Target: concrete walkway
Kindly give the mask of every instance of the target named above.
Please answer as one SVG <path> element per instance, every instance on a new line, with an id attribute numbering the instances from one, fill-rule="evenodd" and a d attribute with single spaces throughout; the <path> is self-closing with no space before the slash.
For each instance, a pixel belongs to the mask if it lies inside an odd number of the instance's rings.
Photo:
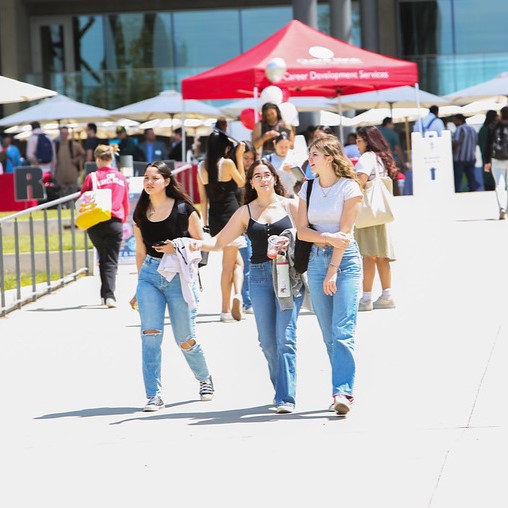
<path id="1" fill-rule="evenodd" d="M 277 505 L 412 508 L 507 508 L 506 475 L 508 468 L 508 411 L 506 402 L 508 342 L 506 289 L 508 278 L 508 222 L 499 222 L 493 192 L 456 195 L 445 210 L 411 197 L 397 197 L 398 219 L 394 226 L 399 260 L 392 266 L 397 309 L 360 313 L 358 325 L 356 402 L 352 413 L 344 420 L 326 411 L 330 401 L 330 369 L 314 314 L 302 313 L 299 320 L 298 407 L 293 415 L 276 415 L 271 407 L 272 392 L 264 359 L 258 346 L 253 316 L 240 323 L 220 324 L 219 253 L 211 254 L 209 266 L 202 270 L 204 288 L 197 329 L 215 380 L 216 396 L 212 402 L 198 402 L 198 388 L 168 330 L 164 344 L 163 375 L 165 409 L 155 414 L 139 412 L 145 403 L 140 364 L 139 317 L 127 304 L 136 286 L 135 266 L 122 266 L 118 279 L 119 308 L 107 310 L 98 306 L 98 276 L 86 277 L 0 320 L 0 389 L 3 413 L 0 449 L 2 472 L 1 505 L 10 508 L 39 506 L 64 507 L 138 506 L 156 503 L 181 507 L 256 507 Z"/>

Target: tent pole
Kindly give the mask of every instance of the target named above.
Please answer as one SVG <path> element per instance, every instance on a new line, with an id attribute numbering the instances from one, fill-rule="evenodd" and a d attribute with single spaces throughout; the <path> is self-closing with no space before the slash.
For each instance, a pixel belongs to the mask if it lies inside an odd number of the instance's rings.
<path id="1" fill-rule="evenodd" d="M 182 99 L 182 152 L 182 160 L 184 163 L 187 162 L 186 151 L 186 140 L 185 119 L 185 99 Z"/>
<path id="2" fill-rule="evenodd" d="M 410 161 L 411 159 L 410 155 L 411 151 L 410 144 L 409 121 L 408 117 L 406 115 L 405 119 L 405 123 L 406 143 L 406 161 Z"/>
<path id="3" fill-rule="evenodd" d="M 337 97 L 338 99 L 337 104 L 338 104 L 339 124 L 340 137 L 340 141 L 343 142 L 344 138 L 343 124 L 342 113 L 342 105 L 340 92 Z"/>
<path id="4" fill-rule="evenodd" d="M 418 120 L 420 124 L 420 131 L 423 137 L 424 133 L 423 124 L 423 120 L 421 114 L 420 97 L 420 93 L 419 84 L 415 82 L 415 88 L 416 100 L 418 111 L 419 118 Z"/>
<path id="5" fill-rule="evenodd" d="M 256 86 L 255 85 L 253 90 L 254 104 L 254 119 L 255 123 L 257 123 L 258 115 L 259 108 L 257 107 L 259 106 L 258 101 L 259 97 L 258 96 L 258 87 Z"/>

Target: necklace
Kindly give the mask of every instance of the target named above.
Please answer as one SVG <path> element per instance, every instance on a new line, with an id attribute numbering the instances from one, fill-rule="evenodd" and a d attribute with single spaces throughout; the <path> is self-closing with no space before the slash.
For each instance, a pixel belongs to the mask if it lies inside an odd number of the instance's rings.
<path id="1" fill-rule="evenodd" d="M 149 218 L 152 218 L 158 211 L 163 210 L 166 206 L 165 204 L 157 209 L 154 207 L 152 203 L 150 203 L 148 213 Z"/>
<path id="2" fill-rule="evenodd" d="M 335 183 L 331 185 L 332 186 L 326 188 L 326 192 L 325 193 L 325 188 L 323 188 L 320 184 L 319 187 L 324 198 L 327 198 L 329 194 L 333 188 L 336 182 Z"/>

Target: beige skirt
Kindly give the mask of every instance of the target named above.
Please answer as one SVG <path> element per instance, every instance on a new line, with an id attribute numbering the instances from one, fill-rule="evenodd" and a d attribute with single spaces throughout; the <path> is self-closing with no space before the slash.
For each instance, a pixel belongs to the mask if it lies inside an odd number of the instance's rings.
<path id="1" fill-rule="evenodd" d="M 359 247 L 360 252 L 362 256 L 369 256 L 386 258 L 390 261 L 395 261 L 396 259 L 395 252 L 393 247 L 390 224 L 374 226 L 359 229 L 355 228 L 354 235 Z"/>

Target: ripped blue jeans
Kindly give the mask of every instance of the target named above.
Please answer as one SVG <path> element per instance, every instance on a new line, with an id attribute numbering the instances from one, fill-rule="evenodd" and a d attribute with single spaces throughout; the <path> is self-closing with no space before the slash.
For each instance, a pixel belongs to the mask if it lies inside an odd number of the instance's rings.
<path id="1" fill-rule="evenodd" d="M 167 306 L 174 337 L 196 379 L 202 381 L 208 379 L 209 373 L 203 350 L 195 338 L 195 320 L 197 311 L 190 309 L 183 296 L 178 273 L 170 282 L 156 270 L 161 260 L 151 256 L 147 256 L 139 273 L 136 295 L 141 319 L 142 358 L 143 377 L 147 399 L 160 394 L 161 388 L 161 369 L 162 353 L 161 348 L 164 331 L 164 317 Z"/>

